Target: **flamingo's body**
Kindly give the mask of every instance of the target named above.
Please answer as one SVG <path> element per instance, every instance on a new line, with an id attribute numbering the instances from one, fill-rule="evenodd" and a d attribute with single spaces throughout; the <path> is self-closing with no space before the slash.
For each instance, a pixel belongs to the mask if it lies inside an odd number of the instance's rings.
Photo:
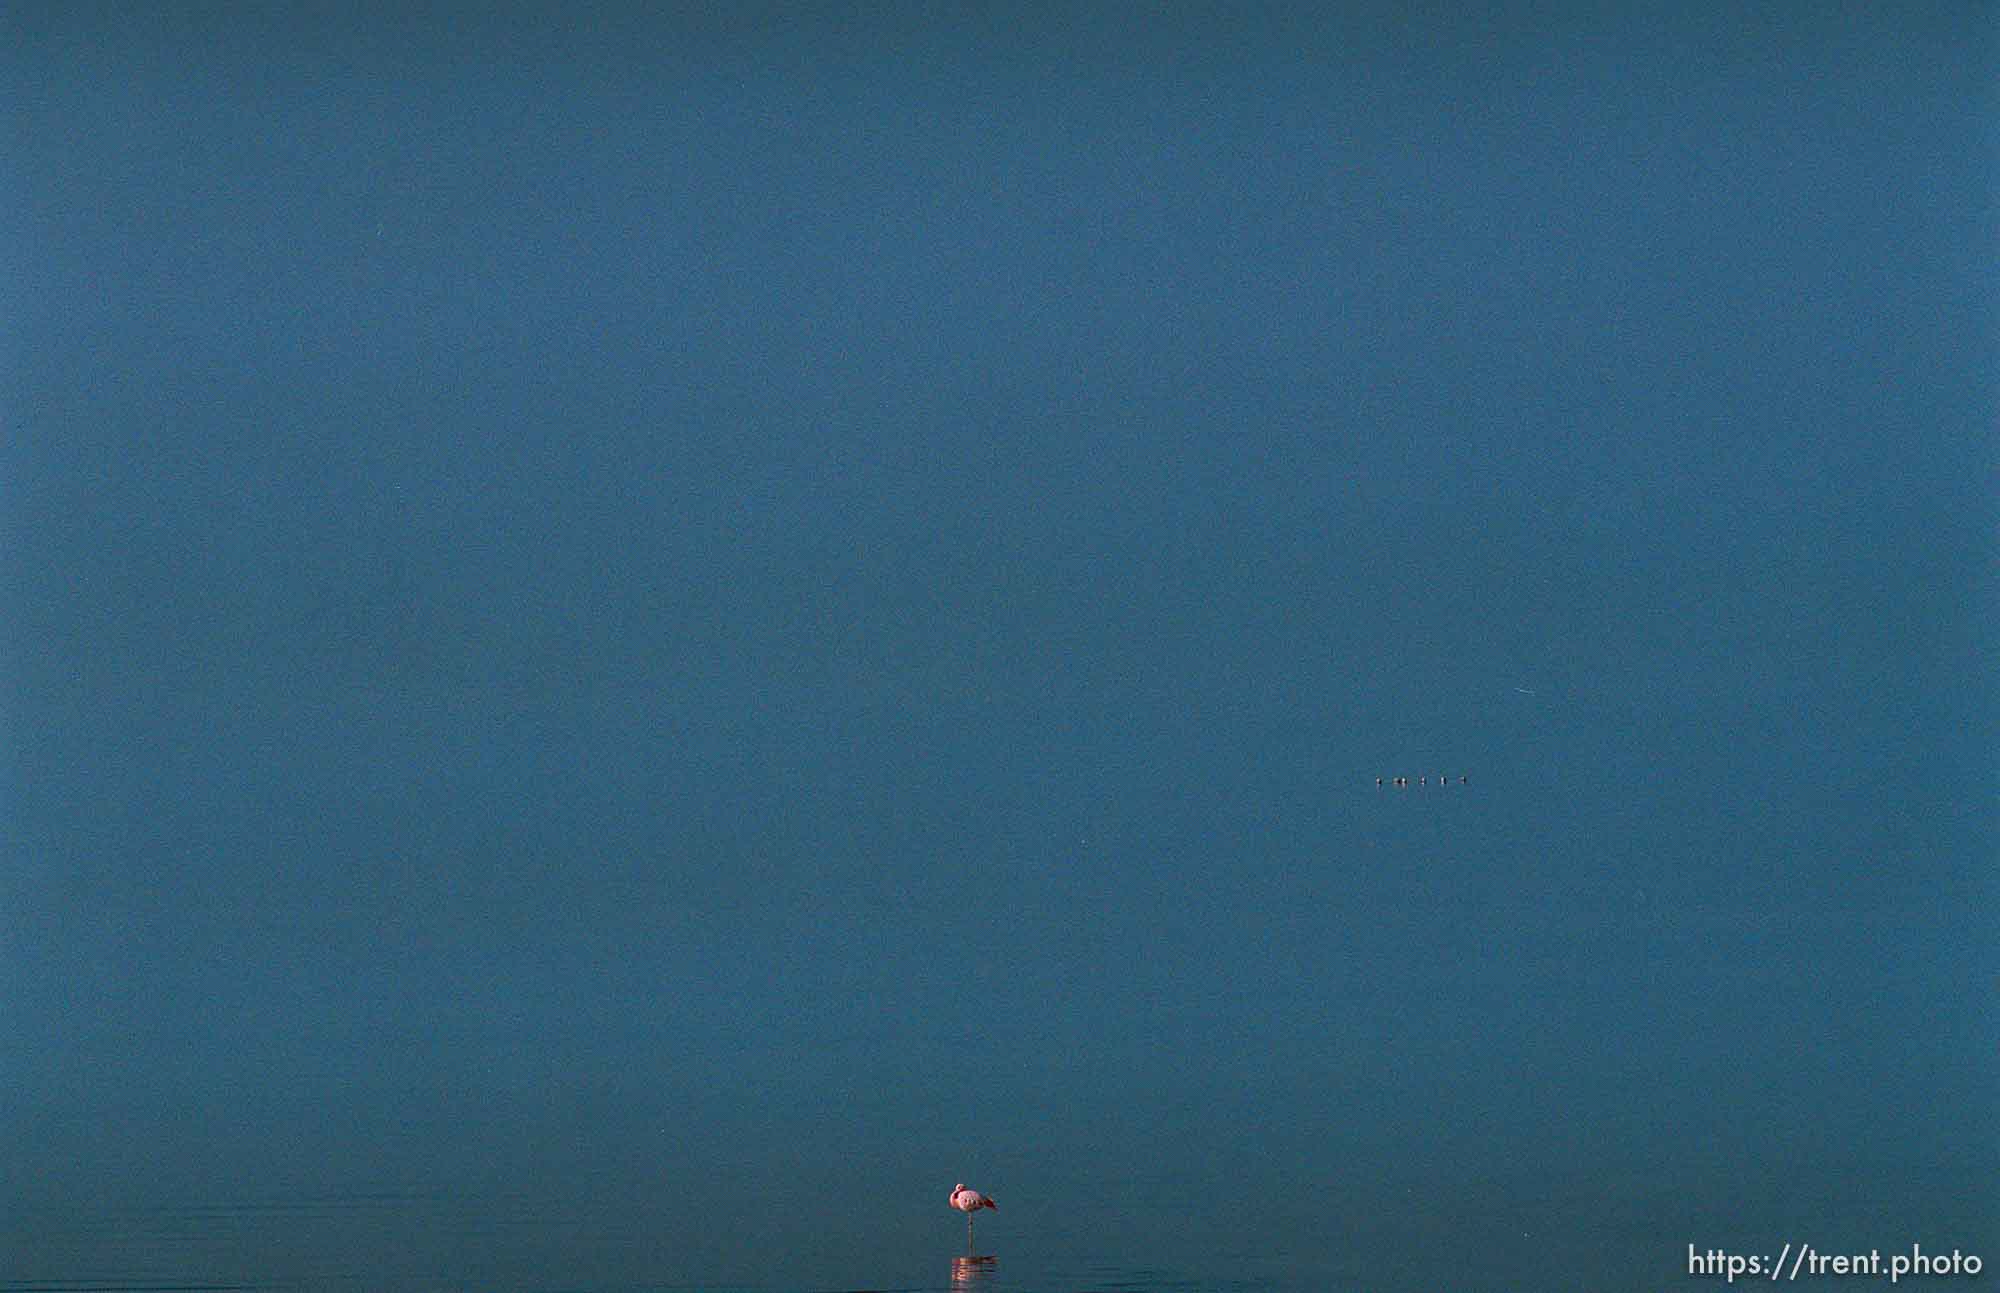
<path id="1" fill-rule="evenodd" d="M 967 1214 L 968 1236 L 968 1255 L 973 1251 L 973 1216 L 981 1208 L 997 1209 L 997 1203 L 979 1192 L 968 1188 L 962 1183 L 958 1183 L 949 1196 L 948 1205 Z"/>

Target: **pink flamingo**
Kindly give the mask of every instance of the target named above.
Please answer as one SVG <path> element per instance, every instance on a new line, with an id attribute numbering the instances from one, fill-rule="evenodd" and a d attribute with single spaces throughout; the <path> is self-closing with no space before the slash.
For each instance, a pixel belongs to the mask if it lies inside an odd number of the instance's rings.
<path id="1" fill-rule="evenodd" d="M 955 1186 L 949 1197 L 949 1205 L 967 1214 L 968 1234 L 968 1255 L 973 1251 L 973 1216 L 981 1208 L 997 1209 L 997 1203 L 975 1190 L 969 1189 L 961 1182 Z"/>

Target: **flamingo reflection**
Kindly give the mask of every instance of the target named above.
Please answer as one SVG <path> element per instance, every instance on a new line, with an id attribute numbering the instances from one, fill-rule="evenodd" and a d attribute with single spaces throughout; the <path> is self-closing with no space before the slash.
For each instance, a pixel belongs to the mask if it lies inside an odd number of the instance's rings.
<path id="1" fill-rule="evenodd" d="M 997 1260 L 993 1255 L 959 1257 L 953 1258 L 951 1274 L 951 1287 L 955 1289 L 977 1287 L 991 1280 L 995 1272 Z"/>

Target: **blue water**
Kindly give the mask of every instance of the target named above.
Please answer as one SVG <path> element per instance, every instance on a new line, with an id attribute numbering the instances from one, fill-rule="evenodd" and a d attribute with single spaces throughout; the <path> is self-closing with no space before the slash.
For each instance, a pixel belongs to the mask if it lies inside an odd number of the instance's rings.
<path id="1" fill-rule="evenodd" d="M 1044 1290 L 1226 1290 L 1283 1292 L 1358 1287 L 1279 1259 L 1244 1253 L 1217 1254 L 1209 1261 L 1182 1265 L 1042 1250 L 1031 1241 L 981 1245 L 976 1257 L 951 1250 L 957 1231 L 950 1217 L 940 1219 L 937 1242 L 922 1250 L 859 1260 L 805 1248 L 789 1257 L 773 1253 L 730 1276 L 710 1278 L 674 1269 L 671 1256 L 662 1260 L 657 1278 L 605 1277 L 615 1269 L 627 1276 L 646 1239 L 580 1216 L 479 1214 L 432 1199 L 380 1195 L 239 1205 L 191 1205 L 106 1210 L 86 1218 L 33 1210 L 10 1217 L 17 1245 L 0 1277 L 3 1293 L 77 1293 L 103 1291 L 365 1289 L 389 1293 L 462 1289 L 513 1289 L 568 1293 L 639 1293 L 643 1290 L 705 1290 L 711 1293 L 769 1293 L 867 1289 L 919 1291 L 977 1289 L 987 1293 L 1040 1293 Z"/>
<path id="2" fill-rule="evenodd" d="M 0 1293 L 81 1293 L 85 1290 L 366 1290 L 370 1293 L 518 1290 L 546 1293 L 631 1293 L 665 1289 L 749 1293 L 975 1289 L 985 1293 L 1218 1290 L 1234 1293 L 1325 1293 L 1519 1289 L 1605 1290 L 1715 1287 L 1722 1279 L 1689 1276 L 1688 1244 L 1752 1253 L 1808 1242 L 1824 1252 L 1962 1249 L 1993 1259 L 1990 1192 L 1902 1196 L 1886 1175 L 1853 1177 L 1876 1208 L 1849 1207 L 1806 1177 L 1785 1176 L 1779 1197 L 1700 1200 L 1658 1179 L 1595 1182 L 1597 1193 L 1519 1181 L 1503 1189 L 1391 1184 L 1388 1165 L 1344 1164 L 1360 1185 L 1296 1190 L 1294 1199 L 1320 1208 L 1302 1228 L 1284 1226 L 1282 1197 L 1150 1199 L 1139 1189 L 1054 1200 L 1018 1195 L 1003 1212 L 980 1215 L 973 1261 L 966 1258 L 964 1221 L 933 1197 L 884 1213 L 858 1205 L 858 1186 L 844 1195 L 774 1183 L 755 1212 L 738 1208 L 717 1191 L 708 1210 L 684 1210 L 627 1180 L 566 1194 L 546 1188 L 387 1190 L 160 1203 L 117 1199 L 108 1180 L 96 1199 L 55 1195 L 0 1211 Z"/>
<path id="3" fill-rule="evenodd" d="M 720 1293 L 978 1289 L 985 1293 L 1042 1293 L 1054 1290 L 1228 1290 L 1276 1293 L 1392 1287 L 1403 1283 L 1385 1266 L 1371 1280 L 1318 1255 L 1175 1246 L 1170 1253 L 1051 1242 L 1006 1219 L 982 1218 L 975 1258 L 965 1257 L 963 1225 L 940 1207 L 908 1219 L 906 1247 L 869 1253 L 850 1231 L 868 1227 L 842 1215 L 838 1200 L 820 1202 L 822 1231 L 790 1231 L 768 1251 L 717 1255 L 617 1219 L 620 1208 L 567 1208 L 527 1197 L 477 1199 L 388 1191 L 255 1202 L 90 1207 L 76 1202 L 12 1210 L 0 1256 L 0 1292 L 80 1293 L 84 1290 L 369 1290 L 374 1293 L 491 1289 L 602 1293 L 701 1289 Z M 1135 1216 L 1107 1205 L 1100 1220 L 1111 1230 L 1129 1228 Z"/>

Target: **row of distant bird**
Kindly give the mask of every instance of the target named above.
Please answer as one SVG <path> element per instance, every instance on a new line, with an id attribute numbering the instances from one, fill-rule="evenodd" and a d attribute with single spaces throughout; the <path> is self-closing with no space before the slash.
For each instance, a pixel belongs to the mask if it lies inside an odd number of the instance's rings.
<path id="1" fill-rule="evenodd" d="M 1378 788 L 1389 785 L 1399 788 L 1406 788 L 1411 785 L 1411 779 L 1405 775 L 1389 778 L 1379 776 L 1375 778 L 1375 783 Z M 1434 779 L 1425 776 L 1419 776 L 1414 783 L 1421 787 L 1430 785 L 1434 780 L 1436 785 L 1445 786 L 1451 783 L 1451 777 L 1441 774 Z M 1463 785 L 1467 784 L 1467 777 L 1461 774 L 1457 779 L 1458 784 Z"/>

